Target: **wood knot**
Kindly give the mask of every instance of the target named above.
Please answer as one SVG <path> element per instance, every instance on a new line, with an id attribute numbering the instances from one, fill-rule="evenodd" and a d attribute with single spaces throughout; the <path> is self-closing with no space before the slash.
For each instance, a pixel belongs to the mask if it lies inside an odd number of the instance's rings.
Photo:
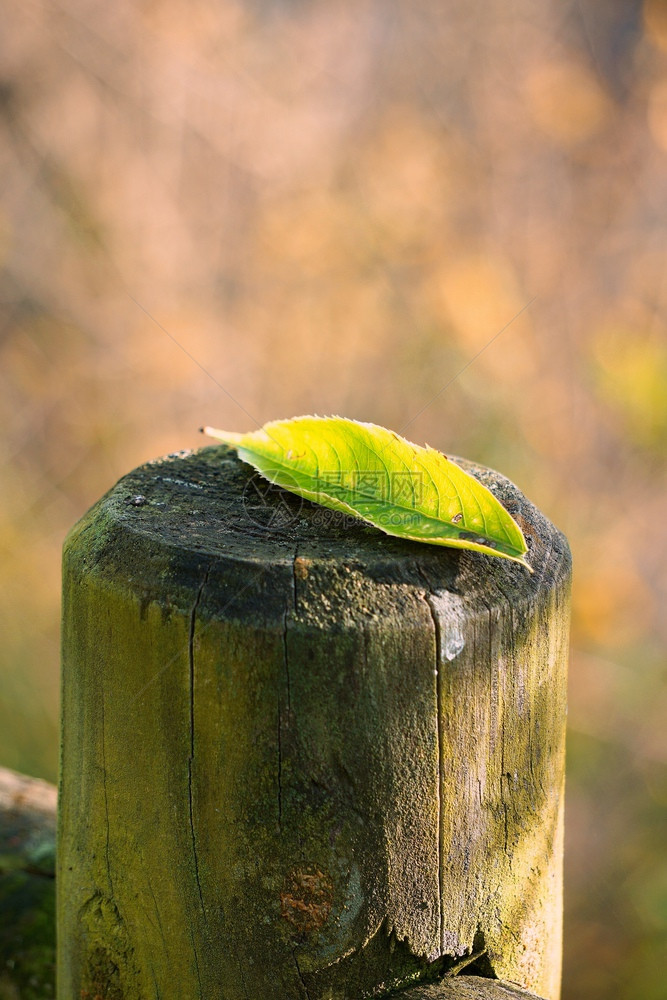
<path id="1" fill-rule="evenodd" d="M 307 578 L 309 573 L 309 569 L 312 564 L 312 560 L 305 557 L 297 556 L 294 561 L 294 573 L 297 578 L 303 580 Z"/>
<path id="2" fill-rule="evenodd" d="M 285 887 L 280 895 L 281 905 L 281 916 L 291 924 L 302 934 L 308 934 L 321 928 L 327 922 L 333 903 L 333 883 L 328 875 L 313 867 L 306 871 L 295 870 L 287 877 Z"/>

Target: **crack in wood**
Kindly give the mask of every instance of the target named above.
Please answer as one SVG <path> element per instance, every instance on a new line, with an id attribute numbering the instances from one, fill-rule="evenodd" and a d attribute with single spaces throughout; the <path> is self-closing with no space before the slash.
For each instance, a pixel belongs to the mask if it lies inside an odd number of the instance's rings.
<path id="1" fill-rule="evenodd" d="M 105 720 L 105 702 L 104 685 L 102 680 L 101 685 L 101 697 L 100 701 L 101 713 L 101 743 L 103 792 L 105 815 L 105 860 L 110 897 L 113 898 L 114 892 L 110 861 L 110 825 L 108 799 L 106 755 Z"/>
<path id="2" fill-rule="evenodd" d="M 311 1000 L 310 995 L 302 974 L 297 957 L 295 948 L 292 953 L 294 961 L 298 976 L 306 996 L 306 1000 Z"/>
<path id="3" fill-rule="evenodd" d="M 430 583 L 418 562 L 415 562 L 416 569 L 426 588 L 426 593 L 422 595 L 432 620 L 435 649 L 435 685 L 437 758 L 438 764 L 437 787 L 438 868 L 438 943 L 441 953 L 444 949 L 444 844 L 444 834 L 442 818 L 442 787 L 444 771 L 444 750 L 442 734 L 443 721 L 441 715 L 442 687 L 440 666 L 441 662 L 442 640 L 440 623 L 436 608 L 432 602 L 434 594 Z"/>
<path id="4" fill-rule="evenodd" d="M 203 993 L 201 975 L 198 956 L 197 946 L 192 928 L 190 926 L 190 936 L 198 985 L 199 989 L 199 1000 L 204 1000 Z"/>
<path id="5" fill-rule="evenodd" d="M 291 563 L 291 577 L 292 609 L 286 605 L 283 615 L 282 632 L 283 654 L 286 688 L 286 705 L 287 725 L 289 725 L 289 719 L 291 708 L 291 687 L 289 666 L 287 637 L 288 629 L 288 616 L 291 610 L 292 614 L 296 614 L 297 601 L 296 578 L 296 561 L 298 557 L 298 544 L 295 548 Z M 278 691 L 278 709 L 277 732 L 278 760 L 277 780 L 278 788 L 278 829 L 282 831 L 282 815 L 283 809 L 282 768 L 283 764 L 282 739 L 283 717 L 281 707 L 281 695 Z"/>
<path id="6" fill-rule="evenodd" d="M 193 766 L 195 754 L 195 669 L 194 654 L 196 617 L 198 608 L 213 565 L 211 563 L 207 568 L 197 593 L 190 615 L 188 651 L 189 659 L 190 728 L 190 754 L 188 760 L 188 795 L 189 819 L 195 876 L 204 922 L 208 922 L 200 878 L 198 854 L 194 820 L 193 797 Z"/>

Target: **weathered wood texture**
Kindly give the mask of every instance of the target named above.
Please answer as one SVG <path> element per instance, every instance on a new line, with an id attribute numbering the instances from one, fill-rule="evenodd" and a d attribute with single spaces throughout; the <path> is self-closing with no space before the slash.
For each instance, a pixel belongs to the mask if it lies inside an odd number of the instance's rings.
<path id="1" fill-rule="evenodd" d="M 0 767 L 0 1000 L 44 1000 L 55 995 L 56 945 L 55 920 L 55 878 L 56 787 L 48 783 Z M 400 993 L 404 1000 L 540 1000 L 517 987 L 478 977 L 458 976 L 427 987 L 412 987 Z"/>
<path id="2" fill-rule="evenodd" d="M 0 1000 L 44 1000 L 55 995 L 55 858 L 56 788 L 45 782 L 0 767 Z"/>
<path id="3" fill-rule="evenodd" d="M 254 472 L 224 446 L 169 457 L 136 470 L 120 481 L 71 532 L 64 552 L 63 711 L 58 900 L 60 1000 L 101 996 L 126 1000 L 359 1000 L 437 977 L 471 951 L 486 950 L 468 972 L 519 982 L 552 1000 L 557 997 L 560 970 L 562 827 L 566 663 L 570 562 L 565 538 L 503 476 L 468 465 L 512 511 L 527 532 L 534 574 L 503 559 L 406 542 L 276 490 L 265 500 L 253 490 Z"/>

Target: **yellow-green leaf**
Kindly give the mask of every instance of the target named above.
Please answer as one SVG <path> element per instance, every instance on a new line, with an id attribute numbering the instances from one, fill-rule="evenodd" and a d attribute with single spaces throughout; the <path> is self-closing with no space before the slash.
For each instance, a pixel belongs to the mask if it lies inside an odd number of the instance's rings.
<path id="1" fill-rule="evenodd" d="M 416 445 L 380 425 L 336 417 L 302 416 L 287 420 L 270 421 L 260 430 L 243 434 L 204 428 L 207 434 L 236 448 L 238 455 L 273 483 L 321 505 L 356 516 L 388 534 L 420 542 L 473 550 L 519 562 L 531 570 L 524 558 L 527 546 L 521 530 L 508 512 L 485 486 L 435 449 Z"/>

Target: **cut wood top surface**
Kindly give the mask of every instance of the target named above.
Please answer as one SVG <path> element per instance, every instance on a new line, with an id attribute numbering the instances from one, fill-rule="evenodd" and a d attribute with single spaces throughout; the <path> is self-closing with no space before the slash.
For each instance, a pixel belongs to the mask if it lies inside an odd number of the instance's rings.
<path id="1" fill-rule="evenodd" d="M 517 520 L 529 545 L 527 557 L 535 573 L 501 558 L 394 538 L 369 525 L 276 488 L 238 458 L 234 450 L 224 445 L 177 453 L 139 467 L 121 479 L 73 530 L 72 537 L 95 527 L 86 556 L 105 574 L 127 576 L 128 565 L 142 565 L 141 576 L 134 581 L 147 600 L 164 600 L 166 582 L 173 580 L 171 597 L 176 604 L 190 602 L 193 584 L 207 574 L 206 600 L 199 612 L 244 618 L 262 616 L 268 625 L 284 616 L 284 574 L 287 570 L 297 588 L 300 581 L 320 575 L 329 600 L 309 608 L 306 601 L 299 609 L 301 616 L 324 628 L 350 624 L 350 586 L 367 585 L 366 612 L 370 618 L 387 615 L 386 588 L 402 585 L 454 592 L 473 604 L 496 603 L 501 598 L 514 604 L 529 603 L 538 592 L 559 584 L 570 575 L 570 556 L 566 539 L 510 481 L 500 474 L 459 458 L 455 461 L 485 484 Z M 234 598 L 242 590 L 243 600 Z"/>

